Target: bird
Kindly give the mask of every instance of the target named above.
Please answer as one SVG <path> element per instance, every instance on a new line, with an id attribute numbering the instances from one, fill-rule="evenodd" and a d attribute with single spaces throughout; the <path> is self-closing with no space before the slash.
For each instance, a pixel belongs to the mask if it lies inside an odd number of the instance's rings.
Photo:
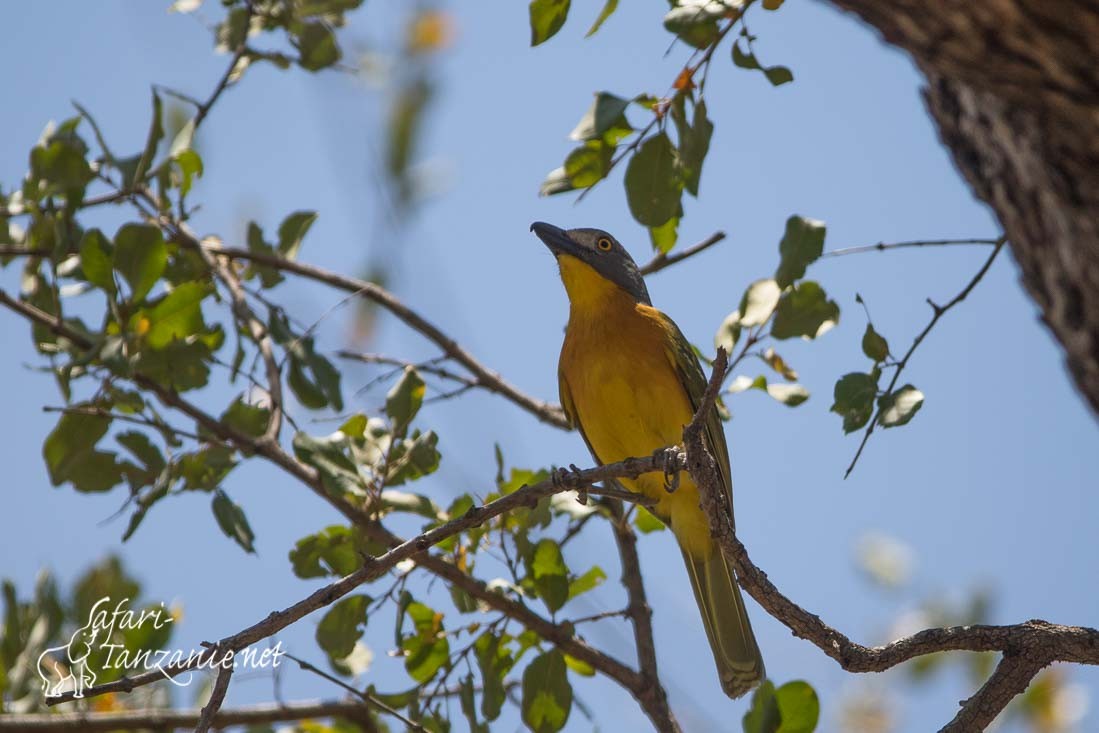
<path id="1" fill-rule="evenodd" d="M 572 427 L 577 428 L 596 462 L 602 465 L 650 453 L 681 442 L 683 428 L 692 420 L 708 385 L 692 346 L 672 319 L 652 306 L 640 269 L 623 245 L 606 231 L 593 228 L 563 229 L 544 222 L 534 222 L 531 229 L 555 257 L 571 307 L 557 369 L 561 404 Z M 664 472 L 654 472 L 618 481 L 627 489 L 656 501 L 649 510 L 672 530 L 683 556 L 723 690 L 732 699 L 746 694 L 765 678 L 765 667 L 731 563 L 710 536 L 708 518 L 700 507 L 698 489 L 689 476 L 683 476 L 674 492 L 667 489 Z M 719 415 L 713 409 L 705 421 L 706 441 L 717 462 L 731 512 L 732 492 L 728 450 Z"/>

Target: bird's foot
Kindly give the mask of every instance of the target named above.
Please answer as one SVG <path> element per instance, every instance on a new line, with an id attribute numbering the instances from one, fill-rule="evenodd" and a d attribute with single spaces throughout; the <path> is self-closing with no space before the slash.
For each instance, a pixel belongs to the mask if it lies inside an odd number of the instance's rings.
<path id="1" fill-rule="evenodd" d="M 556 489 L 563 490 L 574 490 L 578 492 L 578 499 L 579 503 L 586 505 L 588 500 L 587 487 L 580 479 L 581 469 L 574 464 L 571 464 L 567 467 L 561 467 L 554 469 L 551 475 L 551 482 Z"/>
<path id="2" fill-rule="evenodd" d="M 679 449 L 674 447 L 669 448 L 661 448 L 654 452 L 654 456 L 661 462 L 664 479 L 664 488 L 667 493 L 674 493 L 678 488 L 680 483 L 679 468 Z"/>

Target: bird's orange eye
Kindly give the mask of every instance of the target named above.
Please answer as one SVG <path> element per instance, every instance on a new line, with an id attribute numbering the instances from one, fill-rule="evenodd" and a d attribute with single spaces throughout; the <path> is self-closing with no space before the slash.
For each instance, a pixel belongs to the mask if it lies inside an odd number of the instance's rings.
<path id="1" fill-rule="evenodd" d="M 612 242 L 608 238 L 602 237 L 597 242 L 597 247 L 601 250 L 606 252 L 612 250 Z"/>

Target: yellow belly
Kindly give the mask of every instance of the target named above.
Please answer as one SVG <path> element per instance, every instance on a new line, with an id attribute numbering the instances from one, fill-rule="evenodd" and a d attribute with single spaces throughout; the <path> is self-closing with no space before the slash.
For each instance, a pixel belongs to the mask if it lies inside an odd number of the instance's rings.
<path id="1" fill-rule="evenodd" d="M 561 358 L 562 375 L 580 427 L 600 463 L 611 463 L 628 457 L 650 455 L 655 449 L 682 443 L 682 428 L 692 420 L 693 410 L 685 390 L 663 347 L 664 333 L 648 319 L 633 312 L 615 319 L 616 328 L 570 326 Z M 712 551 L 707 520 L 699 508 L 697 488 L 684 471 L 677 490 L 672 494 L 665 490 L 663 473 L 649 473 L 632 480 L 620 480 L 626 488 L 657 500 L 653 512 L 671 526 L 681 545 L 695 558 L 708 559 Z"/>

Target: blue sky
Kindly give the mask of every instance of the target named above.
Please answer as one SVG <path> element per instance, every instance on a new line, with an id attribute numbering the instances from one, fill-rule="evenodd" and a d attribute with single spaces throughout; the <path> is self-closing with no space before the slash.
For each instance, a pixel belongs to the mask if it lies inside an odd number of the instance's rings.
<path id="1" fill-rule="evenodd" d="M 994 622 L 1045 619 L 1086 625 L 1099 615 L 1092 525 L 1099 508 L 1095 483 L 1097 428 L 1066 375 L 1059 349 L 1040 323 L 1009 256 L 1001 256 L 969 300 L 943 318 L 911 362 L 905 377 L 926 393 L 925 406 L 908 427 L 875 434 L 851 479 L 842 475 L 858 443 L 828 410 L 836 377 L 868 366 L 858 347 L 865 320 L 853 297 L 859 291 L 895 352 L 906 347 L 931 316 L 925 298 L 944 302 L 962 288 L 987 254 L 984 249 L 925 249 L 827 259 L 809 270 L 844 310 L 839 327 L 816 343 L 779 343 L 813 397 L 791 410 L 754 391 L 730 399 L 736 418 L 728 425 L 739 532 L 755 560 L 788 595 L 860 642 L 883 642 L 892 621 L 930 593 L 959 594 L 980 583 L 994 589 Z M 619 170 L 578 205 L 568 196 L 541 200 L 537 184 L 571 149 L 566 137 L 597 90 L 662 93 L 686 56 L 659 26 L 664 3 L 625 3 L 594 39 L 582 37 L 601 3 L 574 3 L 573 18 L 550 43 L 530 49 L 525 3 L 444 3 L 456 22 L 456 43 L 443 55 L 422 158 L 438 189 L 411 227 L 387 231 L 375 182 L 383 98 L 349 75 L 254 68 L 215 108 L 201 139 L 207 174 L 193 197 L 204 205 L 193 226 L 235 241 L 250 217 L 272 230 L 291 210 L 314 209 L 321 213 L 302 250 L 303 260 L 355 274 L 378 252 L 401 263 L 391 288 L 521 388 L 556 399 L 556 358 L 568 305 L 550 256 L 528 230 L 531 220 L 610 229 L 641 261 L 649 257 L 646 233 L 628 215 Z M 750 282 L 773 272 L 785 218 L 796 213 L 828 222 L 827 248 L 887 241 L 997 235 L 996 222 L 960 180 L 922 106 L 914 66 L 861 24 L 819 2 L 790 2 L 777 13 L 753 13 L 759 57 L 792 68 L 796 81 L 777 89 L 718 53 L 707 90 L 716 131 L 697 202 L 689 199 L 680 241 L 686 245 L 722 228 L 730 238 L 703 256 L 649 279 L 653 303 L 673 316 L 691 340 L 704 346 Z M 122 495 L 89 496 L 49 486 L 39 449 L 55 418 L 39 409 L 60 401 L 51 378 L 26 368 L 36 360 L 23 321 L 0 314 L 0 336 L 9 347 L 0 365 L 9 429 L 0 447 L 8 499 L 0 545 L 0 573 L 27 591 L 43 566 L 67 582 L 107 552 L 119 552 L 151 597 L 184 605 L 177 640 L 188 645 L 234 632 L 314 588 L 290 575 L 286 554 L 296 539 L 338 520 L 326 506 L 265 465 L 238 468 L 224 488 L 248 511 L 259 553 L 247 557 L 216 529 L 205 497 L 185 497 L 156 507 L 131 542 L 120 544 L 123 522 L 102 522 L 118 508 Z M 93 111 L 115 148 L 138 148 L 144 139 L 153 82 L 205 97 L 225 65 L 201 21 L 165 12 L 166 4 L 114 1 L 88 11 L 60 2 L 27 3 L 10 15 L 0 62 L 7 69 L 0 180 L 9 189 L 24 176 L 28 152 L 48 120 L 69 118 L 75 99 Z M 419 420 L 441 433 L 442 470 L 419 487 L 445 503 L 462 492 L 486 493 L 492 484 L 492 442 L 499 442 L 511 465 L 588 464 L 580 437 L 546 428 L 497 398 L 476 395 L 427 408 Z M 740 718 L 747 703 L 725 699 L 715 681 L 706 644 L 671 535 L 660 533 L 643 539 L 660 663 L 675 707 L 691 731 Z M 860 682 L 750 604 L 769 672 L 777 682 L 804 677 L 820 691 L 824 706 L 823 730 L 835 729 L 838 701 Z M 854 547 L 867 531 L 881 531 L 910 545 L 916 557 L 912 588 L 890 594 L 873 587 L 853 568 Z M 899 698 L 900 731 L 922 731 L 944 723 L 972 688 L 962 674 L 950 673 Z M 635 729 L 642 723 L 630 699 L 610 682 L 597 680 L 576 685 L 601 730 Z M 342 33 L 349 45 L 386 46 L 405 8 L 371 2 Z M 319 287 L 291 285 L 279 295 L 301 321 L 313 322 L 342 297 Z M 372 349 L 409 357 L 434 355 L 423 339 L 387 319 Z M 367 639 L 377 656 L 369 679 L 382 688 L 399 663 L 389 658 L 391 621 L 373 617 Z M 569 563 L 580 569 L 614 554 L 608 531 L 570 546 Z M 353 367 L 345 376 L 345 397 L 353 408 L 376 412 L 385 392 L 353 393 L 371 374 Z M 338 695 L 327 683 L 286 669 L 283 689 L 302 697 Z M 271 699 L 270 678 L 235 679 L 228 704 Z M 318 660 L 311 617 L 281 636 L 294 651 Z M 608 622 L 592 628 L 593 642 L 628 654 L 627 627 Z M 326 319 L 320 342 L 332 350 L 343 344 L 350 326 L 345 308 Z M 617 607 L 622 595 L 613 579 L 587 598 L 592 610 Z M 1099 673 L 1072 667 L 1071 678 L 1094 690 Z M 18 267 L 0 275 L 6 290 L 17 288 Z M 224 405 L 232 390 L 218 387 L 207 404 Z M 297 409 L 313 433 L 333 430 Z M 569 731 L 594 727 L 574 710 Z M 95 220 L 112 229 L 119 213 L 107 211 Z"/>

